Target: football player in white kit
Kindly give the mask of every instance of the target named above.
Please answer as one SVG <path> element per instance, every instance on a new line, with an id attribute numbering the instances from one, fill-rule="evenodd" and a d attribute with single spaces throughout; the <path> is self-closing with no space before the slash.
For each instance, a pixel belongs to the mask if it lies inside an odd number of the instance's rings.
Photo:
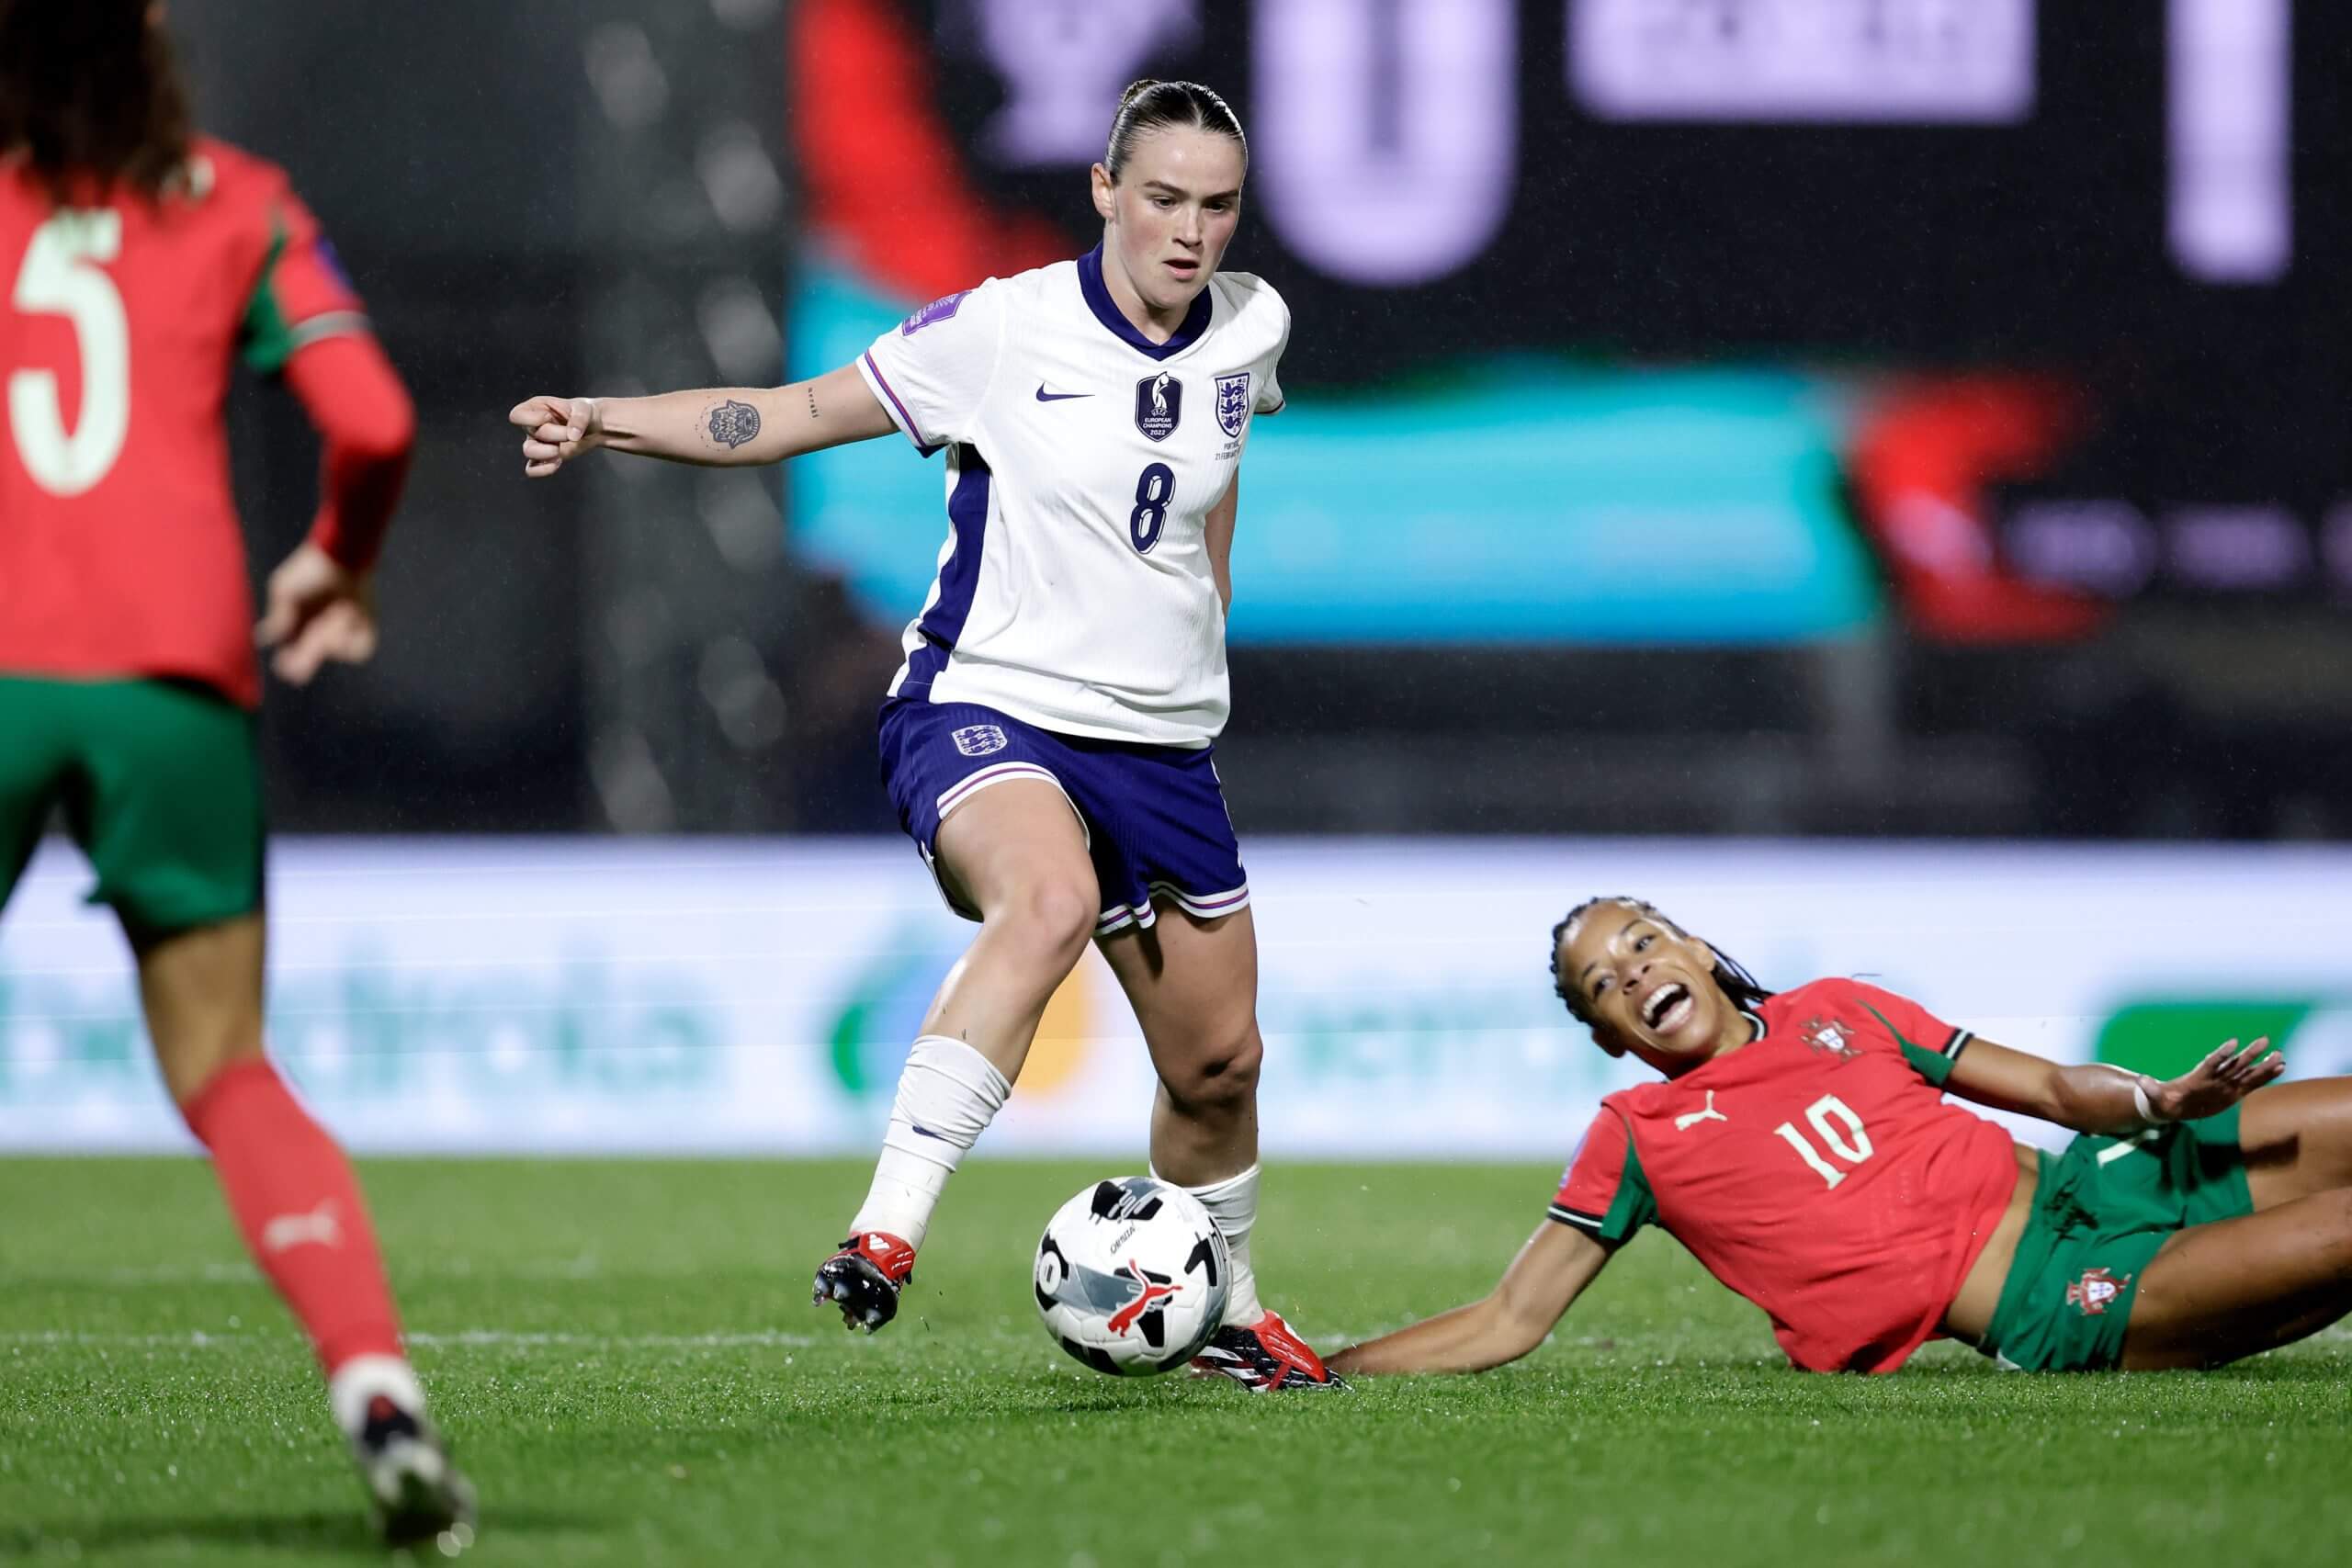
<path id="1" fill-rule="evenodd" d="M 1259 1301 L 1249 1246 L 1258 1203 L 1256 952 L 1248 886 L 1212 757 L 1229 708 L 1224 632 L 1240 460 L 1255 415 L 1277 412 L 1289 311 L 1271 286 L 1217 267 L 1238 223 L 1248 145 L 1225 101 L 1197 84 L 1141 82 L 1125 93 L 1091 185 L 1104 239 L 1088 256 L 982 284 L 927 305 L 845 367 L 807 383 L 621 399 L 532 398 L 512 412 L 532 478 L 596 447 L 706 464 L 762 463 L 899 431 L 925 456 L 944 449 L 949 536 L 879 719 L 883 773 L 901 819 L 952 908 L 981 927 L 933 999 L 905 1066 L 872 1188 L 841 1249 L 818 1269 L 814 1296 L 871 1331 L 891 1320 L 946 1179 L 1008 1097 L 1049 998 L 1093 940 L 1131 1001 L 1160 1082 L 1149 1134 L 1153 1172 L 1198 1197 L 1229 1241 L 1233 1275 L 1226 1323 L 1195 1365 L 1261 1390 L 1335 1385 L 1318 1356 Z"/>

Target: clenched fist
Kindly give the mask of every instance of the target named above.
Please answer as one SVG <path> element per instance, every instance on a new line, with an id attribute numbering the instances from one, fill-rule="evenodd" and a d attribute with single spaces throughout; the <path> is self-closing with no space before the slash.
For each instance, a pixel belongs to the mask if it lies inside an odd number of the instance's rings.
<path id="1" fill-rule="evenodd" d="M 531 398 L 514 407 L 509 416 L 510 423 L 526 432 L 522 446 L 527 478 L 543 478 L 553 474 L 568 460 L 595 449 L 603 441 L 597 401 L 594 398 L 567 398 L 543 395 Z"/>

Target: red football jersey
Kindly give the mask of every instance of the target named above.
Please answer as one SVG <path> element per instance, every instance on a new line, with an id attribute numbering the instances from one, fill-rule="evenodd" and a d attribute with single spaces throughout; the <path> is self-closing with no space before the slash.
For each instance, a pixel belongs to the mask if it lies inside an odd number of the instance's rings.
<path id="1" fill-rule="evenodd" d="M 103 205 L 58 210 L 21 163 L 0 165 L 0 367 L 7 377 L 6 439 L 0 439 L 0 670 L 23 675 L 183 677 L 201 682 L 250 706 L 260 694 L 243 544 L 232 498 L 223 408 L 233 355 L 263 373 L 278 371 L 300 346 L 332 334 L 368 331 L 358 300 L 322 247 L 315 224 L 277 167 L 213 139 L 198 139 L 182 191 L 154 202 L 118 188 Z"/>
<path id="2" fill-rule="evenodd" d="M 1762 1032 L 1753 1042 L 1674 1079 L 1609 1095 L 1567 1169 L 1550 1216 L 1614 1244 L 1653 1221 L 1685 1245 L 1720 1282 L 1765 1310 L 1790 1360 L 1805 1371 L 1892 1371 L 1930 1337 L 2004 1213 L 2018 1175 L 2011 1138 L 2000 1126 L 1943 1099 L 1940 1088 L 1970 1038 L 1907 999 L 1859 982 L 1827 978 L 1769 998 L 1754 1016 Z"/>

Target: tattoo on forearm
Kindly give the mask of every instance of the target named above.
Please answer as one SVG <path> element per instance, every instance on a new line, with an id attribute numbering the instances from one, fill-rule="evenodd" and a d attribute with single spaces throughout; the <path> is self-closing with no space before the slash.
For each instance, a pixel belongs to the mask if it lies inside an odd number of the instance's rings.
<path id="1" fill-rule="evenodd" d="M 708 417 L 708 432 L 714 441 L 730 448 L 739 447 L 756 437 L 762 426 L 758 410 L 745 403 L 730 400 L 712 408 Z"/>
<path id="2" fill-rule="evenodd" d="M 808 416 L 813 421 L 819 418 L 819 412 L 818 403 L 814 394 L 813 384 L 809 384 L 806 389 L 808 406 Z"/>

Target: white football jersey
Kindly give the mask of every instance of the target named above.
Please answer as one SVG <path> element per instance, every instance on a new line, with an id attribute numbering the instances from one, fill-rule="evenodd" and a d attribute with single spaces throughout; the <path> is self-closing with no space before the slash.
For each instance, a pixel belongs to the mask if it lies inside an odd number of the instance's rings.
<path id="1" fill-rule="evenodd" d="M 924 455 L 946 447 L 949 534 L 925 606 L 905 632 L 906 660 L 889 688 L 893 695 L 986 705 L 1051 731 L 1095 738 L 1199 747 L 1220 733 L 1229 711 L 1224 615 L 1205 543 L 1205 516 L 1233 482 L 1254 414 L 1281 409 L 1276 367 L 1288 335 L 1289 311 L 1272 288 L 1249 274 L 1217 273 L 1167 344 L 1152 344 L 1121 314 L 1103 284 L 1099 253 L 987 283 L 928 305 L 875 343 L 858 365 L 877 400 Z"/>

